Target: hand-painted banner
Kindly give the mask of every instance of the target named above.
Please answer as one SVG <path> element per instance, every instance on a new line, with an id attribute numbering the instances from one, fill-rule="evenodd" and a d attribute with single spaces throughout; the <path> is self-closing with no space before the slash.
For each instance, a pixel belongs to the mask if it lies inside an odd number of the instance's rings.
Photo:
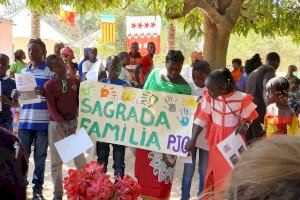
<path id="1" fill-rule="evenodd" d="M 89 135 L 99 141 L 123 145 L 174 155 L 185 156 L 187 153 L 184 147 L 185 143 L 190 139 L 192 130 L 193 118 L 193 114 L 197 105 L 197 98 L 192 96 L 167 93 L 152 91 L 147 91 L 139 89 L 99 83 L 92 83 L 82 82 L 80 88 L 79 126 L 79 128 L 85 128 Z"/>

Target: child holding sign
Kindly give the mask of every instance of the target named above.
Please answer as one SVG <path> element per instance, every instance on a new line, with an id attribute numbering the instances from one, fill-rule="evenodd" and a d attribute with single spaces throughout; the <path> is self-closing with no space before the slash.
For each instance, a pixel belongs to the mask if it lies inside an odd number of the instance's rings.
<path id="1" fill-rule="evenodd" d="M 205 92 L 204 96 L 201 100 L 201 105 L 196 112 L 193 130 L 193 134 L 191 140 L 186 145 L 186 150 L 191 151 L 195 146 L 199 133 L 205 128 L 207 128 L 206 138 L 209 145 L 209 154 L 208 165 L 206 175 L 205 188 L 206 192 L 218 192 L 224 188 L 227 179 L 232 169 L 220 152 L 217 147 L 217 144 L 224 140 L 234 132 L 244 135 L 252 121 L 259 116 L 255 110 L 256 106 L 252 101 L 253 97 L 250 95 L 236 91 L 234 80 L 229 70 L 227 68 L 213 71 L 206 79 L 205 84 L 209 92 Z"/>
<path id="2" fill-rule="evenodd" d="M 66 65 L 63 60 L 59 55 L 53 54 L 47 57 L 47 65 L 51 71 L 55 73 L 54 77 L 45 84 L 45 93 L 49 112 L 50 116 L 49 129 L 48 127 L 49 134 L 48 134 L 51 158 L 51 171 L 54 187 L 54 198 L 52 199 L 58 200 L 62 199 L 63 194 L 62 175 L 62 161 L 54 145 L 57 142 L 67 137 L 71 134 L 75 133 L 77 126 L 77 119 L 79 103 L 79 99 L 78 98 L 80 82 L 79 80 L 73 77 L 67 78 L 67 70 Z M 74 163 L 77 169 L 82 169 L 86 162 L 85 158 L 83 154 L 82 154 L 74 158 Z"/>
<path id="3" fill-rule="evenodd" d="M 200 134 L 197 140 L 196 148 L 193 149 L 191 153 L 192 155 L 192 163 L 184 163 L 184 169 L 182 181 L 182 193 L 181 200 L 188 200 L 190 197 L 190 193 L 191 185 L 195 169 L 197 151 L 199 151 L 199 158 L 198 169 L 199 175 L 198 196 L 202 195 L 201 194 L 203 189 L 206 171 L 207 166 L 208 154 L 208 147 L 206 142 L 205 137 L 206 130 L 203 130 Z M 196 60 L 192 65 L 192 77 L 194 84 L 190 84 L 192 88 L 192 95 L 200 98 L 204 95 L 204 91 L 206 91 L 205 82 L 206 77 L 207 77 L 211 70 L 208 62 L 200 60 Z M 201 106 L 200 104 L 197 106 Z"/>
<path id="4" fill-rule="evenodd" d="M 104 78 L 99 82 L 106 83 L 116 85 L 126 86 L 130 86 L 130 83 L 124 80 L 119 79 L 120 74 L 122 69 L 122 64 L 121 59 L 116 56 L 111 56 L 107 59 L 106 66 L 106 70 L 108 73 L 108 78 Z M 114 144 L 112 144 L 113 148 L 113 158 L 114 162 L 113 167 L 115 171 L 114 175 L 122 178 L 124 177 L 125 169 L 125 146 Z M 109 143 L 99 142 L 97 142 L 97 154 L 98 158 L 97 160 L 99 164 L 104 165 L 104 169 L 106 173 L 107 171 L 108 159 L 110 150 Z"/>

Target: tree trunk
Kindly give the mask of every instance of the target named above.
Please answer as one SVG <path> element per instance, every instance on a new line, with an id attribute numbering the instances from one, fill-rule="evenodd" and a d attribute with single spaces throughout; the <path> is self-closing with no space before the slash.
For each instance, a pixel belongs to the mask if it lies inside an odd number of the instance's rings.
<path id="1" fill-rule="evenodd" d="M 174 22 L 173 22 L 169 24 L 167 29 L 168 31 L 167 46 L 168 50 L 175 50 L 176 46 L 175 47 L 176 39 L 176 28 Z"/>
<path id="2" fill-rule="evenodd" d="M 210 19 L 205 15 L 204 16 L 204 46 L 203 50 L 204 56 L 204 60 L 208 61 L 210 64 L 212 69 L 217 69 L 226 67 L 226 61 L 227 53 L 229 42 L 231 30 L 231 28 L 225 25 L 218 25 L 211 23 Z"/>
<path id="3" fill-rule="evenodd" d="M 41 18 L 40 14 L 37 13 L 33 11 L 31 13 L 31 38 L 36 39 L 36 38 L 40 38 L 40 22 Z"/>

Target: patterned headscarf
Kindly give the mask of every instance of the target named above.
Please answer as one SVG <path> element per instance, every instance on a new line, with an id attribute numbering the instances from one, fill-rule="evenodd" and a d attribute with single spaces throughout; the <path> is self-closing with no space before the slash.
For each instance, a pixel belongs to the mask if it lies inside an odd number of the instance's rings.
<path id="1" fill-rule="evenodd" d="M 75 58 L 74 54 L 71 48 L 67 47 L 65 47 L 61 49 L 60 54 L 67 58 L 71 60 Z"/>

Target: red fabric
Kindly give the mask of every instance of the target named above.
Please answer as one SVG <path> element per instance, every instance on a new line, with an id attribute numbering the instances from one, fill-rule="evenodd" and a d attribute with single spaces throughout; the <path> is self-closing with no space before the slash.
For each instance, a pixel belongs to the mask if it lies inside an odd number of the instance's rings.
<path id="1" fill-rule="evenodd" d="M 78 98 L 80 82 L 78 79 L 70 78 L 71 79 L 67 79 L 67 92 L 65 93 L 62 92 L 62 81 L 58 79 L 52 79 L 48 81 L 45 85 L 46 97 L 48 108 L 50 115 L 50 119 L 51 121 L 55 121 L 59 123 L 66 120 L 72 120 L 76 118 L 78 114 L 79 99 Z"/>
<path id="2" fill-rule="evenodd" d="M 163 200 L 168 199 L 171 189 L 172 185 L 171 183 L 167 184 L 163 182 L 159 182 L 157 176 L 156 176 L 152 173 L 144 173 L 147 172 L 151 172 L 154 170 L 153 169 L 150 165 L 151 160 L 148 157 L 148 153 L 149 155 L 150 151 L 139 149 L 136 150 L 136 156 L 140 159 L 136 159 L 135 166 L 135 175 L 139 182 L 138 182 L 142 189 L 141 193 L 142 195 L 143 196 L 148 197 L 152 199 L 159 199 Z"/>
<path id="3" fill-rule="evenodd" d="M 205 94 L 201 102 L 202 106 L 198 108 L 195 113 L 195 117 L 204 122 L 207 122 L 207 127 L 206 138 L 208 142 L 209 146 L 209 154 L 208 165 L 206 174 L 205 189 L 209 192 L 213 186 L 214 192 L 218 192 L 224 189 L 226 181 L 232 169 L 227 162 L 218 149 L 216 145 L 225 139 L 231 134 L 235 131 L 238 125 L 230 127 L 226 127 L 224 124 L 220 125 L 216 123 L 212 120 L 214 116 L 212 114 L 212 110 L 216 110 L 212 106 L 212 100 L 206 91 Z M 228 95 L 223 96 L 227 103 L 234 102 L 237 104 L 241 104 L 241 114 L 248 112 L 249 107 L 248 106 L 252 104 L 253 96 L 239 92 L 237 93 L 244 96 L 241 100 L 226 100 L 230 97 L 238 94 L 235 92 L 233 92 Z M 252 106 L 251 110 L 246 118 L 241 118 L 239 122 L 252 121 L 258 117 L 258 114 Z M 226 105 L 223 100 L 223 112 L 221 113 L 222 119 L 222 123 L 224 123 L 224 117 L 229 113 L 225 113 L 225 107 Z M 217 99 L 213 101 L 218 101 Z"/>
<path id="4" fill-rule="evenodd" d="M 141 71 L 142 79 L 141 81 L 140 79 L 141 83 L 145 83 L 146 77 L 150 72 L 153 66 L 153 62 L 152 58 L 148 55 L 144 56 L 143 56 L 140 61 L 139 64 L 143 65 L 142 66 Z"/>

